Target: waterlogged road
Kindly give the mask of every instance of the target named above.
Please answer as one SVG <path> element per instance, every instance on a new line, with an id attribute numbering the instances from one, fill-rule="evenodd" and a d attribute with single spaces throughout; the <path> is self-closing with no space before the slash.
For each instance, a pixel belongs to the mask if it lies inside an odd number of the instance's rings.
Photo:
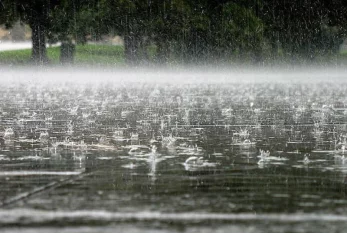
<path id="1" fill-rule="evenodd" d="M 281 154 L 282 162 L 270 161 L 263 166 L 258 164 L 257 154 L 246 155 L 236 149 L 216 156 L 204 154 L 208 158 L 209 166 L 190 169 L 184 166 L 184 161 L 190 156 L 161 151 L 138 158 L 119 152 L 94 151 L 76 159 L 52 156 L 48 157 L 40 155 L 33 162 L 29 159 L 23 160 L 15 166 L 17 162 L 11 161 L 11 165 L 4 169 L 7 164 L 2 160 L 2 173 L 1 194 L 3 201 L 0 224 L 9 232 L 14 231 L 20 226 L 27 230 L 40 228 L 52 233 L 62 226 L 69 227 L 70 231 L 82 232 L 87 229 L 103 231 L 109 229 L 137 231 L 143 227 L 149 231 L 154 228 L 159 231 L 172 232 L 183 230 L 192 231 L 209 230 L 212 225 L 222 232 L 228 231 L 231 223 L 235 231 L 265 232 L 268 228 L 274 232 L 310 228 L 321 231 L 333 228 L 345 227 L 347 206 L 345 177 L 344 172 L 347 167 L 335 159 L 333 154 L 313 154 L 309 165 L 302 165 L 301 156 L 294 154 Z"/>
<path id="2" fill-rule="evenodd" d="M 342 232 L 347 226 L 347 160 L 344 155 L 347 136 L 347 116 L 344 104 L 346 90 L 343 85 L 320 84 L 315 86 L 303 84 L 237 84 L 221 86 L 216 84 L 175 87 L 169 84 L 152 85 L 136 84 L 125 86 L 106 84 L 81 86 L 69 83 L 51 86 L 23 83 L 7 84 L 2 85 L 1 110 L 0 193 L 0 224 L 2 232 L 206 232 L 212 231 L 223 232 Z"/>

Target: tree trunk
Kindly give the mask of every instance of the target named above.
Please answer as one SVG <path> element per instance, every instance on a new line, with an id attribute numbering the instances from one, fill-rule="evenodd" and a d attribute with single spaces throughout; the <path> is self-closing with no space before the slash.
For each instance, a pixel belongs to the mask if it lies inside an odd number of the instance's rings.
<path id="1" fill-rule="evenodd" d="M 46 50 L 45 30 L 45 29 L 44 25 L 39 21 L 41 20 L 35 20 L 30 26 L 32 30 L 32 51 L 31 60 L 36 64 L 44 64 L 48 63 L 47 51 Z"/>
<path id="2" fill-rule="evenodd" d="M 156 62 L 159 64 L 163 65 L 167 64 L 169 56 L 169 46 L 166 40 L 161 40 L 163 41 L 157 41 L 156 46 L 157 44 L 157 49 Z"/>
<path id="3" fill-rule="evenodd" d="M 129 65 L 138 65 L 138 61 L 139 61 L 137 54 L 138 56 L 138 41 L 136 37 L 132 35 L 128 35 L 124 36 L 124 46 L 125 52 L 124 50 L 125 56 L 125 62 Z"/>
<path id="4" fill-rule="evenodd" d="M 62 42 L 60 49 L 60 63 L 63 64 L 73 64 L 74 60 L 75 49 L 75 45 L 70 42 Z"/>

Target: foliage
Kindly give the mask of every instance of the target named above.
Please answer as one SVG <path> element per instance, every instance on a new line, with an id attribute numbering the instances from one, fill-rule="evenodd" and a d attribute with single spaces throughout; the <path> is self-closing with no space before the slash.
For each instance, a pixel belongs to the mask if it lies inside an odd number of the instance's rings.
<path id="1" fill-rule="evenodd" d="M 91 40 L 96 41 L 101 39 L 103 35 L 121 35 L 124 39 L 124 55 L 127 62 L 134 65 L 150 61 L 152 56 L 148 51 L 155 52 L 155 57 L 154 61 L 165 64 L 174 60 L 185 63 L 202 61 L 208 64 L 212 61 L 249 60 L 260 62 L 270 53 L 273 59 L 282 56 L 298 59 L 312 60 L 327 55 L 336 54 L 346 35 L 347 11 L 347 2 L 343 0 L 294 0 L 290 1 L 266 0 L 135 0 L 34 0 L 30 1 L 20 0 L 1 0 L 0 9 L 0 24 L 4 24 L 9 27 L 19 20 L 30 25 L 36 37 L 33 35 L 34 51 L 37 46 L 43 48 L 35 53 L 45 53 L 42 43 L 35 46 L 35 42 L 43 40 L 47 37 L 50 42 L 57 42 L 70 43 L 75 42 L 84 44 Z M 44 36 L 40 34 L 43 30 Z"/>
<path id="2" fill-rule="evenodd" d="M 344 26 L 346 19 L 347 6 L 345 1 L 341 0 L 304 0 L 283 1 L 269 0 L 263 0 L 262 11 L 261 16 L 265 22 L 266 28 L 266 35 L 271 41 L 274 46 L 278 42 L 286 54 L 294 58 L 299 56 L 311 59 L 320 54 L 336 53 L 345 35 L 345 30 Z"/>

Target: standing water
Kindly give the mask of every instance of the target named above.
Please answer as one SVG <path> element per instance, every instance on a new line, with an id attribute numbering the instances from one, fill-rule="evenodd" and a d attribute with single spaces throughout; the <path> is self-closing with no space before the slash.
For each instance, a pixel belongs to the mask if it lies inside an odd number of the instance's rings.
<path id="1" fill-rule="evenodd" d="M 54 71 L 24 72 L 5 71 L 0 84 L 0 141 L 0 225 L 4 232 L 65 232 L 209 232 L 216 229 L 221 232 L 340 232 L 347 227 L 347 202 L 346 198 L 347 172 L 347 87 L 337 72 L 332 79 L 328 74 L 239 73 L 149 72 L 86 72 Z"/>

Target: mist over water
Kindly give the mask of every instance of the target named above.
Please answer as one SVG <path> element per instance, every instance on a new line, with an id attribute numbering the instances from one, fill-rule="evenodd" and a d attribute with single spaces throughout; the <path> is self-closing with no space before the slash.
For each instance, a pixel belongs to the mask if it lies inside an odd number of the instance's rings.
<path id="1" fill-rule="evenodd" d="M 120 83 L 128 82 L 137 83 L 170 83 L 178 85 L 188 83 L 196 84 L 203 83 L 268 83 L 297 82 L 301 83 L 314 82 L 346 82 L 347 68 L 341 67 L 333 67 L 329 66 L 325 67 L 289 67 L 285 68 L 277 67 L 253 67 L 255 66 L 243 67 L 227 68 L 223 66 L 219 67 L 202 67 L 198 66 L 186 67 L 174 67 L 170 68 L 158 67 L 154 68 L 146 67 L 112 68 L 102 67 L 98 68 L 88 67 L 75 67 L 71 66 L 63 67 L 56 67 L 41 67 L 13 67 L 15 68 L 2 67 L 0 81 L 3 82 L 41 82 L 39 83 L 54 82 L 101 83 L 105 82 Z"/>

